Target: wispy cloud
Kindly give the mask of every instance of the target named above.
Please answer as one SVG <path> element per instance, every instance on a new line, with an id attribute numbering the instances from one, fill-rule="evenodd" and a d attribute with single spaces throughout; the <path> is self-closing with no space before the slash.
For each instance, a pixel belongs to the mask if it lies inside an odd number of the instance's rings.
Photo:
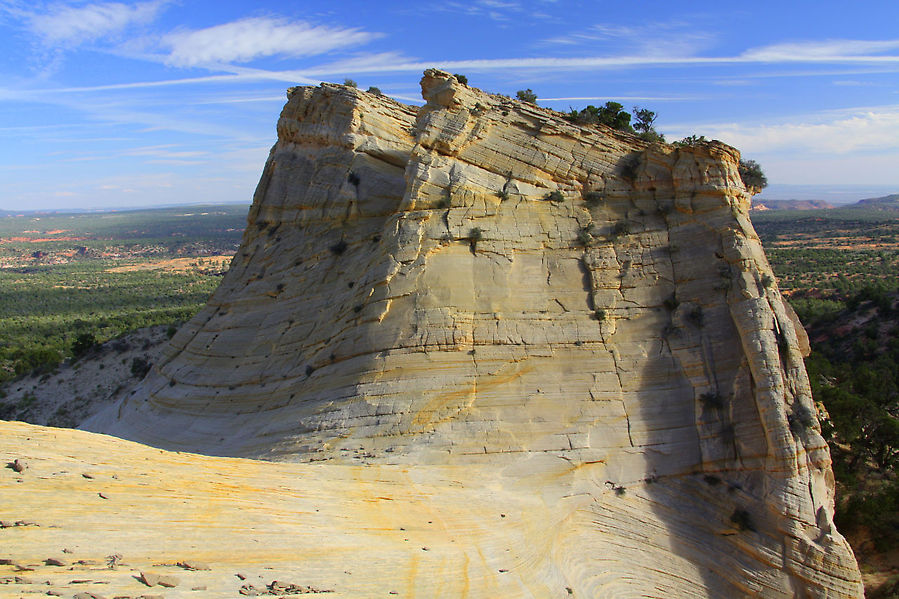
<path id="1" fill-rule="evenodd" d="M 548 56 L 453 60 L 430 60 L 410 59 L 397 52 L 387 52 L 351 58 L 339 62 L 311 67 L 303 71 L 310 77 L 320 77 L 347 72 L 398 72 L 419 71 L 433 66 L 452 71 L 466 69 L 471 71 L 580 69 L 595 70 L 618 68 L 709 66 L 780 63 L 790 65 L 854 64 L 853 68 L 875 68 L 891 70 L 899 64 L 899 54 L 890 52 L 899 49 L 899 40 L 834 40 L 823 42 L 802 42 L 764 46 L 749 49 L 737 55 L 723 55 L 699 54 L 700 50 L 708 48 L 715 40 L 713 34 L 691 31 L 686 23 L 672 22 L 633 27 L 597 25 L 585 31 L 543 41 L 550 44 L 564 44 L 584 46 L 586 42 L 608 42 L 609 53 L 579 56 Z M 818 75 L 818 71 L 811 70 L 804 73 L 774 73 L 769 76 Z M 856 71 L 846 70 L 841 74 L 849 74 Z"/>
<path id="2" fill-rule="evenodd" d="M 264 102 L 276 102 L 282 104 L 285 102 L 285 94 L 274 96 L 250 96 L 240 97 L 242 96 L 229 97 L 211 98 L 191 101 L 190 104 L 197 105 L 233 104 Z"/>
<path id="3" fill-rule="evenodd" d="M 177 66 L 195 66 L 236 62 L 243 63 L 262 57 L 301 57 L 325 54 L 334 50 L 364 44 L 376 38 L 380 35 L 355 28 L 332 27 L 265 17 L 251 17 L 203 29 L 178 31 L 163 37 L 163 45 L 171 49 L 165 62 Z"/>
<path id="4" fill-rule="evenodd" d="M 788 150 L 797 155 L 844 155 L 860 152 L 899 152 L 899 105 L 863 107 L 803 116 L 796 116 L 784 121 L 756 123 L 720 123 L 685 125 L 674 125 L 668 128 L 679 138 L 694 133 L 701 133 L 710 138 L 719 139 L 740 148 L 747 153 L 777 152 Z"/>
<path id="5" fill-rule="evenodd" d="M 0 88 L 0 100 L 25 100 L 41 102 L 55 103 L 55 100 L 47 95 L 88 93 L 123 90 L 125 91 L 141 89 L 202 84 L 244 83 L 256 81 L 276 81 L 294 84 L 317 85 L 321 80 L 307 78 L 304 73 L 297 71 L 275 71 L 226 67 L 222 67 L 234 72 L 229 74 L 159 80 L 88 86 L 28 89 Z"/>
<path id="6" fill-rule="evenodd" d="M 526 9 L 521 2 L 515 1 L 493 0 L 477 0 L 466 2 L 459 2 L 451 0 L 439 3 L 433 3 L 421 8 L 426 11 L 453 12 L 481 18 L 485 17 L 498 22 L 506 22 L 517 16 L 521 15 Z M 539 18 L 544 15 L 532 12 L 528 16 Z"/>
<path id="7" fill-rule="evenodd" d="M 832 85 L 840 87 L 878 87 L 878 84 L 870 81 L 846 80 L 838 80 L 832 82 Z"/>
<path id="8" fill-rule="evenodd" d="M 836 40 L 795 42 L 776 44 L 749 49 L 739 57 L 746 61 L 765 62 L 864 62 L 899 61 L 899 56 L 883 53 L 899 50 L 899 40 Z"/>
<path id="9" fill-rule="evenodd" d="M 188 151 L 184 150 L 178 151 L 171 149 L 177 146 L 173 144 L 162 144 L 164 145 L 146 146 L 134 148 L 124 151 L 122 155 L 150 157 L 164 159 L 175 159 L 196 158 L 204 156 L 209 153 L 205 151 Z"/>
<path id="10" fill-rule="evenodd" d="M 73 6 L 65 4 L 53 4 L 44 13 L 29 13 L 25 14 L 30 30 L 45 43 L 52 46 L 67 45 L 74 45 L 95 40 L 105 36 L 116 34 L 135 24 L 144 24 L 153 21 L 166 2 L 161 0 L 130 5 L 121 3 L 93 3 L 80 6 Z"/>
<path id="11" fill-rule="evenodd" d="M 518 69 L 541 70 L 572 69 L 595 70 L 626 67 L 638 68 L 646 67 L 711 66 L 771 62 L 773 55 L 747 53 L 739 56 L 680 56 L 667 54 L 566 57 L 542 57 L 454 60 L 406 61 L 386 60 L 380 63 L 369 61 L 355 65 L 351 59 L 341 63 L 344 72 L 387 72 L 420 71 L 427 68 L 436 67 L 451 71 L 466 69 L 475 72 Z M 784 58 L 783 63 L 814 63 L 818 64 L 835 63 L 887 63 L 899 65 L 899 55 L 854 55 L 850 56 L 817 56 Z M 318 77 L 335 74 L 334 65 L 321 65 L 304 70 L 307 75 Z"/>
<path id="12" fill-rule="evenodd" d="M 680 57 L 693 56 L 699 51 L 710 46 L 716 39 L 714 34 L 698 30 L 695 25 L 679 21 L 649 23 L 637 26 L 598 24 L 582 30 L 543 40 L 542 44 L 578 47 L 607 47 L 614 50 L 615 54 L 645 56 L 649 57 L 656 56 Z"/>

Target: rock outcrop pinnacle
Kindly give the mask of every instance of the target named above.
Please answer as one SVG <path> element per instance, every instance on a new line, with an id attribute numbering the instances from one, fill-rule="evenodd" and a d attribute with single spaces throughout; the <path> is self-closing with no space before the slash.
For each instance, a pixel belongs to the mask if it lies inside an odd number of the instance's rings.
<path id="1" fill-rule="evenodd" d="M 748 215 L 750 197 L 738 174 L 739 153 L 720 141 L 675 148 L 602 127 L 579 127 L 558 113 L 468 87 L 447 73 L 429 69 L 421 81 L 425 105 L 417 108 L 339 84 L 292 88 L 278 122 L 278 134 L 256 192 L 241 247 L 210 303 L 175 336 L 166 355 L 128 399 L 90 421 L 87 428 L 167 449 L 272 460 L 404 466 L 411 471 L 463 466 L 484 475 L 484 493 L 498 480 L 515 480 L 516 492 L 541 496 L 563 514 L 552 532 L 541 532 L 537 579 L 558 581 L 549 597 L 567 587 L 586 597 L 861 597 L 861 582 L 851 550 L 832 524 L 834 484 L 803 362 L 804 332 L 780 293 Z"/>

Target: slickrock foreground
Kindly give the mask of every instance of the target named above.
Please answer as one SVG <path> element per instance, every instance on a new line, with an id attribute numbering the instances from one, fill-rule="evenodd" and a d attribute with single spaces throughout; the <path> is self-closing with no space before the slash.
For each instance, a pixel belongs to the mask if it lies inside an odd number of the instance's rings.
<path id="1" fill-rule="evenodd" d="M 165 453 L 98 436 L 8 425 L 2 429 L 5 454 L 53 471 L 60 452 L 88 465 L 106 460 L 133 482 L 147 472 L 147 486 L 121 492 L 112 484 L 106 501 L 83 491 L 91 480 L 25 477 L 9 491 L 28 498 L 13 519 L 38 518 L 37 495 L 46 484 L 44 521 L 99 549 L 130 555 L 139 569 L 156 560 L 195 560 L 251 569 L 277 568 L 271 578 L 349 596 L 488 597 L 861 597 L 863 588 L 852 552 L 832 524 L 833 479 L 802 360 L 804 335 L 780 294 L 748 217 L 750 196 L 738 176 L 738 152 L 718 141 L 687 147 L 649 145 L 626 133 L 575 126 L 551 111 L 473 90 L 440 71 L 427 71 L 421 83 L 426 104 L 421 110 L 341 85 L 291 89 L 250 215 L 242 246 L 210 304 L 176 335 L 167 354 L 126 401 L 90 420 L 84 427 L 172 450 L 310 464 L 279 464 Z M 13 560 L 40 560 L 49 548 L 44 526 L 4 529 L 22 537 L 9 548 Z M 224 570 L 212 568 L 208 588 L 225 589 Z M 108 533 L 90 533 L 86 513 L 95 514 Z M 10 445 L 14 433 L 45 441 Z M 67 484 L 78 498 L 60 507 Z"/>
<path id="2" fill-rule="evenodd" d="M 564 523 L 592 501 L 585 495 L 564 497 L 572 488 L 556 487 L 556 478 L 573 481 L 589 478 L 590 467 L 580 471 L 557 460 L 531 471 L 458 465 L 418 467 L 381 465 L 289 464 L 171 453 L 112 438 L 83 432 L 0 422 L 0 455 L 26 456 L 29 466 L 21 475 L 10 469 L 0 469 L 0 517 L 7 528 L 0 528 L 0 597 L 17 597 L 53 591 L 70 598 L 83 591 L 108 597 L 155 595 L 173 598 L 241 597 L 240 588 L 253 586 L 263 596 L 273 581 L 320 591 L 326 597 L 568 597 L 559 559 L 580 561 L 578 531 Z M 149 581 L 175 577 L 177 585 L 170 588 L 142 583 L 144 573 Z M 550 494 L 542 498 L 532 492 L 543 485 Z M 64 560 L 65 566 L 47 565 L 49 559 Z"/>

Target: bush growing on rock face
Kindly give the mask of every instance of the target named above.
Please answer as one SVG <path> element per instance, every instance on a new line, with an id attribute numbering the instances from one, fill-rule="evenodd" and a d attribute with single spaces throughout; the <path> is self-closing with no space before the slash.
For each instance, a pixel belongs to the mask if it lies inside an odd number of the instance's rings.
<path id="1" fill-rule="evenodd" d="M 533 104 L 536 104 L 537 100 L 537 96 L 530 88 L 523 90 L 518 90 L 516 93 L 516 98 L 521 101 Z"/>
<path id="2" fill-rule="evenodd" d="M 658 142 L 665 143 L 664 135 L 658 133 L 654 126 L 655 121 L 657 117 L 657 113 L 647 109 L 634 106 L 632 113 L 636 122 L 633 123 L 633 128 L 643 140 L 650 142 Z"/>
<path id="3" fill-rule="evenodd" d="M 640 155 L 635 153 L 626 159 L 622 164 L 621 175 L 626 180 L 633 182 L 637 177 L 641 161 Z"/>
<path id="4" fill-rule="evenodd" d="M 343 84 L 348 87 L 357 88 L 358 86 L 357 82 L 354 80 L 350 78 L 345 78 L 345 79 Z"/>
<path id="5" fill-rule="evenodd" d="M 613 240 L 623 235 L 627 235 L 631 232 L 629 226 L 626 222 L 620 221 L 615 223 L 610 232 L 610 236 Z"/>
<path id="6" fill-rule="evenodd" d="M 654 124 L 658 114 L 653 111 L 635 106 L 633 109 L 633 114 L 635 121 L 632 127 L 638 132 L 646 132 L 654 129 Z"/>
<path id="7" fill-rule="evenodd" d="M 809 409 L 801 404 L 794 405 L 792 413 L 788 414 L 788 422 L 791 433 L 795 436 L 799 436 L 804 430 L 812 428 L 815 422 L 814 417 Z"/>
<path id="8" fill-rule="evenodd" d="M 589 105 L 581 110 L 571 109 L 563 118 L 580 125 L 589 125 L 602 124 L 618 130 L 636 134 L 642 139 L 651 143 L 657 142 L 664 143 L 666 138 L 656 130 L 654 125 L 657 118 L 657 113 L 651 110 L 634 106 L 632 113 L 626 112 L 620 103 L 610 101 L 600 107 Z M 634 120 L 631 122 L 632 115 Z"/>
<path id="9" fill-rule="evenodd" d="M 736 525 L 739 530 L 744 531 L 755 531 L 756 529 L 752 520 L 751 516 L 747 510 L 738 508 L 734 510 L 729 520 Z"/>
<path id="10" fill-rule="evenodd" d="M 382 96 L 383 94 L 379 87 L 371 86 L 367 89 L 367 93 L 371 93 L 375 95 Z"/>
<path id="11" fill-rule="evenodd" d="M 594 241 L 593 232 L 594 228 L 592 222 L 590 225 L 580 228 L 577 235 L 577 239 L 580 244 L 586 247 L 591 245 Z"/>
<path id="12" fill-rule="evenodd" d="M 556 190 L 546 194 L 543 199 L 552 202 L 560 202 L 564 201 L 564 196 L 560 191 Z"/>
<path id="13" fill-rule="evenodd" d="M 468 80 L 466 76 L 458 73 L 453 75 L 459 83 L 466 85 L 468 84 Z"/>
<path id="14" fill-rule="evenodd" d="M 707 143 L 709 140 L 702 136 L 691 135 L 682 139 L 678 141 L 673 142 L 673 145 L 678 146 L 692 146 Z"/>
<path id="15" fill-rule="evenodd" d="M 652 129 L 652 130 L 644 132 L 639 133 L 638 136 L 645 141 L 652 143 L 666 143 L 665 136 Z"/>
<path id="16" fill-rule="evenodd" d="M 760 165 L 754 160 L 741 160 L 739 164 L 739 173 L 744 185 L 748 189 L 752 189 L 760 191 L 768 185 L 767 179 L 762 170 Z"/>
<path id="17" fill-rule="evenodd" d="M 583 125 L 603 124 L 618 130 L 634 133 L 634 129 L 631 125 L 631 114 L 623 110 L 623 106 L 619 103 L 610 101 L 601 107 L 590 105 L 579 111 L 572 109 L 569 113 L 566 118 L 576 124 Z"/>

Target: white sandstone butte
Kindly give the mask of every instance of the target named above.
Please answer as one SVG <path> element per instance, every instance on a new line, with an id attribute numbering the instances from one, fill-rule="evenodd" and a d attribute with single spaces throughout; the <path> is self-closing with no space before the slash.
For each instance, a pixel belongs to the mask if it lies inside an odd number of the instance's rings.
<path id="1" fill-rule="evenodd" d="M 291 89 L 248 219 L 248 228 L 228 274 L 205 308 L 176 334 L 168 351 L 127 400 L 87 422 L 85 428 L 168 450 L 206 455 L 172 454 L 82 432 L 53 433 L 87 455 L 109 445 L 120 448 L 122 468 L 161 468 L 152 461 L 196 464 L 171 473 L 190 501 L 228 511 L 248 493 L 235 482 L 232 501 L 205 489 L 218 463 L 273 477 L 255 496 L 286 530 L 305 531 L 292 541 L 247 525 L 191 524 L 191 536 L 211 545 L 269 533 L 272 554 L 340 596 L 385 596 L 395 586 L 399 595 L 426 597 L 862 597 L 861 578 L 850 548 L 832 524 L 834 480 L 803 363 L 804 333 L 779 291 L 749 218 L 750 195 L 739 178 L 737 150 L 716 141 L 681 147 L 653 143 L 604 127 L 575 126 L 555 112 L 470 88 L 446 73 L 429 69 L 421 80 L 425 106 L 417 108 L 339 84 Z M 185 555 L 251 567 L 212 550 L 169 539 Z M 53 429 L 15 428 L 9 435 L 36 438 Z M 181 521 L 160 508 L 155 527 Z M 46 448 L 23 457 L 49 461 L 53 448 Z M 119 514 L 105 502 L 111 531 Z M 78 529 L 72 513 L 59 526 Z M 327 518 L 310 505 L 333 507 Z M 160 558 L 147 540 L 146 559 Z M 411 522 L 426 512 L 428 524 Z"/>

